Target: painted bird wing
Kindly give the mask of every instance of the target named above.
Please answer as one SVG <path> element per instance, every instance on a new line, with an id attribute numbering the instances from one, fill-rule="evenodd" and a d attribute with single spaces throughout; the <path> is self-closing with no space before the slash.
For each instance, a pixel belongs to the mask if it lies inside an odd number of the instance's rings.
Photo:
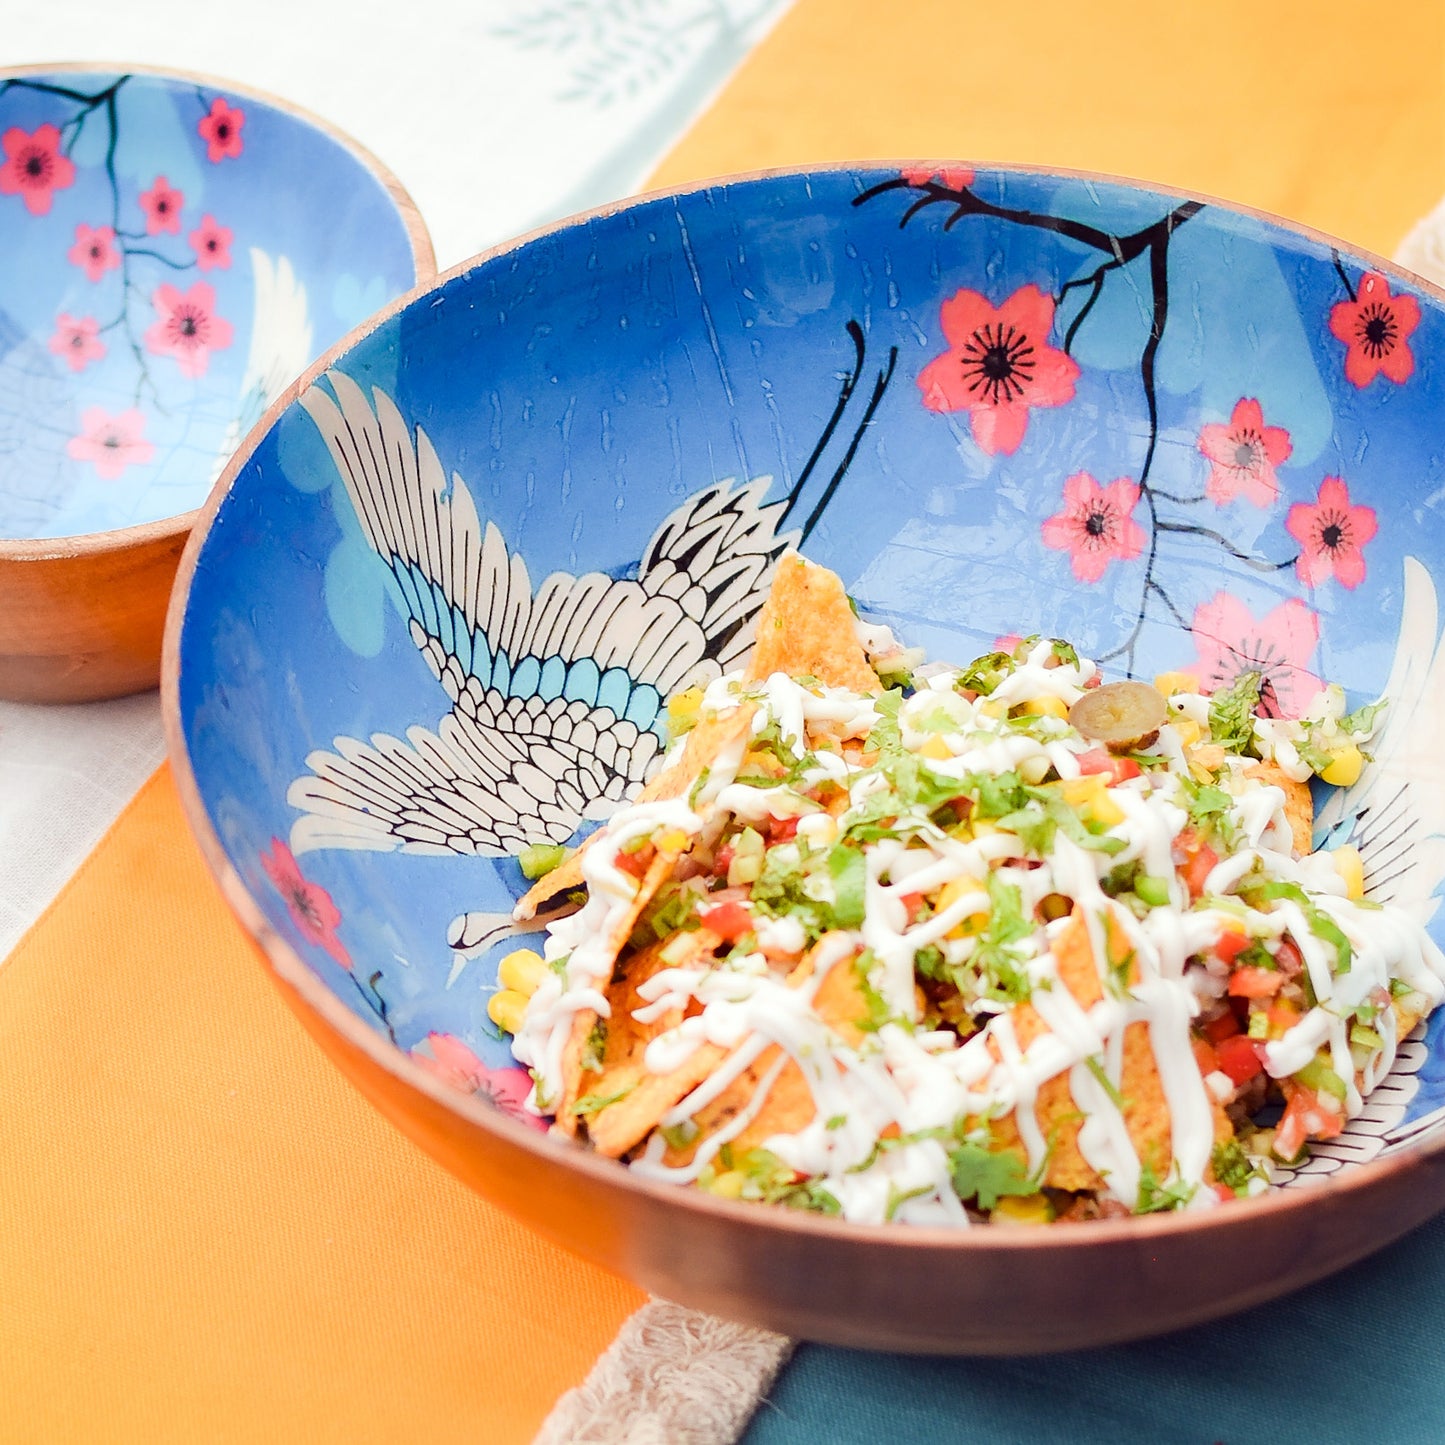
<path id="1" fill-rule="evenodd" d="M 1315 833 L 1330 845 L 1353 843 L 1363 858 L 1367 890 L 1372 898 L 1405 909 L 1422 924 L 1431 921 L 1440 904 L 1439 891 L 1445 876 L 1445 752 L 1440 743 L 1445 712 L 1445 638 L 1441 637 L 1436 591 L 1427 569 L 1413 557 L 1405 558 L 1402 618 L 1391 671 L 1383 693 L 1387 701 L 1383 725 L 1370 745 L 1373 757 L 1355 784 L 1332 795 L 1320 811 Z"/>

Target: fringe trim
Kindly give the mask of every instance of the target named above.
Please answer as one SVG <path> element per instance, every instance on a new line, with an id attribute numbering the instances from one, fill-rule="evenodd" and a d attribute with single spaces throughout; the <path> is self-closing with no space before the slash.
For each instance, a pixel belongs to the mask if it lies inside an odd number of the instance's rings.
<path id="1" fill-rule="evenodd" d="M 795 1346 L 790 1338 L 734 1323 L 655 1298 L 631 1316 L 581 1385 L 561 1396 L 536 1437 L 535 1445 L 733 1445 Z"/>

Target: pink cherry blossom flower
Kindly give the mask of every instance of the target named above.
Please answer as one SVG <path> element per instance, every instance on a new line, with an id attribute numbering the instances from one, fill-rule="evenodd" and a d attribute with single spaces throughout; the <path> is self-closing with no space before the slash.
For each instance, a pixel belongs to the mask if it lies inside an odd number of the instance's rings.
<path id="1" fill-rule="evenodd" d="M 947 189 L 956 191 L 961 190 L 971 185 L 975 177 L 975 171 L 971 168 L 960 166 L 935 168 L 923 165 L 902 168 L 901 178 L 911 186 L 925 186 L 931 181 L 936 181 Z"/>
<path id="2" fill-rule="evenodd" d="M 1292 444 L 1287 429 L 1265 425 L 1261 406 L 1257 399 L 1243 397 L 1236 403 L 1228 423 L 1208 423 L 1200 429 L 1197 448 L 1212 463 L 1205 494 L 1218 505 L 1226 504 L 1242 492 L 1246 500 L 1259 507 L 1269 507 L 1278 495 L 1279 487 L 1275 471 L 1291 454 Z"/>
<path id="3" fill-rule="evenodd" d="M 1025 285 L 995 309 L 982 294 L 964 288 L 942 304 L 939 321 L 949 349 L 926 366 L 916 379 L 926 408 L 939 412 L 969 410 L 973 438 L 985 453 L 1012 455 L 1023 440 L 1031 408 L 1057 406 L 1072 399 L 1079 366 L 1064 352 L 1046 344 L 1056 308 L 1053 299 L 1034 285 Z"/>
<path id="4" fill-rule="evenodd" d="M 215 314 L 215 292 L 208 282 L 196 282 L 185 294 L 169 284 L 159 285 L 151 297 L 158 319 L 145 331 L 145 347 L 154 354 L 174 357 L 184 375 L 194 379 L 205 375 L 211 352 L 231 345 L 233 330 L 231 323 Z"/>
<path id="5" fill-rule="evenodd" d="M 1196 608 L 1191 629 L 1198 652 L 1197 661 L 1183 670 L 1199 678 L 1202 690 L 1211 693 L 1228 686 L 1244 671 L 1258 671 L 1263 677 L 1260 712 L 1267 717 L 1299 717 L 1323 686 L 1308 667 L 1319 637 L 1319 616 L 1298 598 L 1290 598 L 1257 620 L 1242 600 L 1221 591 L 1211 601 Z"/>
<path id="6" fill-rule="evenodd" d="M 5 157 L 0 169 L 0 194 L 19 194 L 31 215 L 44 215 L 50 212 L 54 191 L 68 187 L 74 182 L 75 168 L 73 162 L 60 152 L 61 135 L 56 125 L 47 122 L 31 133 L 14 126 L 0 135 L 0 149 Z"/>
<path id="7" fill-rule="evenodd" d="M 57 317 L 57 330 L 48 343 L 51 352 L 64 357 L 72 372 L 81 372 L 90 362 L 100 360 L 108 350 L 98 335 L 98 322 L 93 316 L 74 318 L 62 311 Z"/>
<path id="8" fill-rule="evenodd" d="M 1325 477 L 1321 484 L 1314 504 L 1299 502 L 1290 507 L 1285 524 L 1287 531 L 1300 542 L 1302 550 L 1296 565 L 1298 576 L 1305 585 L 1313 587 L 1331 574 L 1347 589 L 1353 589 L 1363 581 L 1366 570 L 1362 549 L 1378 532 L 1375 510 L 1365 505 L 1351 505 L 1347 487 L 1339 477 Z"/>
<path id="9" fill-rule="evenodd" d="M 1392 295 L 1387 278 L 1379 273 L 1367 272 L 1362 276 L 1356 298 L 1333 305 L 1328 324 L 1333 335 L 1346 344 L 1345 375 L 1356 387 L 1363 388 L 1381 374 L 1394 383 L 1403 384 L 1414 371 L 1414 357 L 1407 340 L 1421 320 L 1418 302 L 1410 295 Z"/>
<path id="10" fill-rule="evenodd" d="M 273 836 L 269 850 L 258 855 L 263 869 L 284 900 L 295 924 L 307 941 L 323 948 L 342 968 L 352 969 L 352 959 L 335 931 L 343 919 L 327 891 L 319 885 L 306 879 L 289 847 Z"/>
<path id="11" fill-rule="evenodd" d="M 231 264 L 230 246 L 233 238 L 233 230 L 218 224 L 212 215 L 205 213 L 198 228 L 189 234 L 189 242 L 196 254 L 197 265 L 203 271 L 215 268 L 229 268 Z"/>
<path id="12" fill-rule="evenodd" d="M 115 231 L 109 226 L 92 227 L 80 222 L 76 227 L 74 244 L 67 253 L 67 260 L 85 270 L 88 279 L 93 282 L 101 281 L 107 271 L 118 268 L 121 264 L 121 256 L 115 244 Z"/>
<path id="13" fill-rule="evenodd" d="M 213 102 L 209 112 L 198 124 L 198 133 L 207 143 L 207 159 L 214 164 L 228 158 L 238 157 L 243 151 L 242 129 L 244 121 L 244 110 L 230 106 L 223 97 L 217 97 Z"/>
<path id="14" fill-rule="evenodd" d="M 152 235 L 161 233 L 180 234 L 180 216 L 184 198 L 181 192 L 170 186 L 165 176 L 157 175 L 150 190 L 141 193 L 139 201 L 147 216 L 146 226 L 147 233 Z"/>
<path id="15" fill-rule="evenodd" d="M 1140 487 L 1123 477 L 1103 487 L 1085 471 L 1069 476 L 1063 487 L 1064 508 L 1043 522 L 1042 537 L 1048 547 L 1069 552 L 1073 575 L 1083 583 L 1099 582 L 1111 560 L 1129 561 L 1141 554 L 1147 535 L 1131 516 L 1140 498 Z"/>
<path id="16" fill-rule="evenodd" d="M 117 480 L 128 466 L 148 463 L 154 455 L 154 445 L 144 438 L 145 417 L 138 409 L 131 409 L 113 416 L 100 407 L 89 407 L 82 413 L 82 433 L 67 441 L 66 452 L 73 460 L 93 463 L 100 478 L 109 481 Z"/>
<path id="17" fill-rule="evenodd" d="M 525 1069 L 509 1066 L 489 1069 L 465 1043 L 451 1034 L 431 1032 L 424 1043 L 413 1049 L 412 1056 L 419 1065 L 443 1081 L 468 1093 L 482 1095 L 497 1108 L 532 1127 L 546 1131 L 548 1122 L 525 1108 L 525 1101 L 531 1089 L 531 1080 Z"/>

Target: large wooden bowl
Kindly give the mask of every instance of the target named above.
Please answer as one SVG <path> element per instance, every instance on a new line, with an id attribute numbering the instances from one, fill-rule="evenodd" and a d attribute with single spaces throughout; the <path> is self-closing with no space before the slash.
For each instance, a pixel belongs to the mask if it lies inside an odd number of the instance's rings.
<path id="1" fill-rule="evenodd" d="M 645 746 L 675 672 L 726 657 L 785 540 L 839 572 L 862 608 L 937 657 L 967 661 L 1008 633 L 1066 635 L 1116 674 L 1197 665 L 1217 683 L 1255 664 L 1283 704 L 1323 675 L 1368 698 L 1390 683 L 1397 730 L 1375 767 L 1405 767 L 1389 801 L 1425 838 L 1445 825 L 1438 733 L 1445 688 L 1438 590 L 1445 573 L 1445 530 L 1423 524 L 1445 488 L 1445 296 L 1421 281 L 1344 245 L 1215 202 L 1091 176 L 927 164 L 760 175 L 640 199 L 560 225 L 478 258 L 395 304 L 332 351 L 280 399 L 222 476 L 189 541 L 168 623 L 163 698 L 171 756 L 188 817 L 219 884 L 288 1001 L 326 1052 L 384 1114 L 457 1175 L 542 1233 L 666 1297 L 807 1338 L 893 1350 L 1027 1353 L 1127 1340 L 1226 1314 L 1304 1284 L 1391 1241 L 1445 1205 L 1441 1015 L 1403 1052 L 1387 1098 L 1290 1188 L 1212 1209 L 1039 1229 L 867 1227 L 670 1188 L 534 1129 L 518 1103 L 528 1085 L 485 1015 L 522 880 L 522 844 L 567 832 L 596 800 L 547 771 L 566 742 L 585 764 Z M 1395 840 L 1355 828 L 1361 794 L 1348 790 L 1339 832 L 1358 839 L 1371 883 L 1432 914 L 1436 845 L 1389 856 Z M 1068 387 L 970 392 L 961 383 L 975 330 L 1074 376 Z M 1214 478 L 1209 450 L 1251 402 L 1292 442 L 1264 471 Z M 1061 547 L 1058 513 L 1083 472 L 1135 511 L 1100 559 L 1082 522 Z M 1357 547 L 1309 525 L 1328 477 L 1347 486 Z M 1354 325 L 1368 302 L 1409 334 L 1381 372 Z"/>

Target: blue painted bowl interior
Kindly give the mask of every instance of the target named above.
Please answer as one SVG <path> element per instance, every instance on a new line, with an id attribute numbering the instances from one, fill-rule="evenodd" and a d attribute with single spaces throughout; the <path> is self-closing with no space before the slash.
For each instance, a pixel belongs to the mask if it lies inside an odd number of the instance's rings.
<path id="1" fill-rule="evenodd" d="M 232 450 L 272 398 L 325 348 L 417 279 L 412 246 L 396 203 L 372 168 L 346 144 L 302 118 L 241 92 L 159 75 L 79 71 L 0 78 L 0 538 L 23 539 L 101 532 L 174 516 L 200 506 Z"/>
<path id="2" fill-rule="evenodd" d="M 389 397 L 412 439 L 424 432 L 450 489 L 463 488 L 536 589 L 549 573 L 636 578 L 663 520 L 709 486 L 762 478 L 806 554 L 840 572 L 862 609 L 941 659 L 968 660 L 1005 635 L 1063 634 L 1117 674 L 1262 665 L 1286 703 L 1315 677 L 1342 682 L 1357 703 L 1383 687 L 1404 621 L 1406 557 L 1445 578 L 1441 417 L 1445 412 L 1445 305 L 1402 273 L 1382 277 L 1410 358 L 1405 379 L 1369 369 L 1367 303 L 1380 265 L 1264 219 L 1131 186 L 1005 170 L 903 181 L 896 172 L 839 170 L 750 180 L 649 201 L 563 228 L 453 276 L 358 339 L 335 364 L 372 404 Z M 436 733 L 452 704 L 413 642 L 409 619 L 426 614 L 483 689 L 554 697 L 569 684 L 589 707 L 606 679 L 543 682 L 545 657 L 501 656 L 498 639 L 472 636 L 423 577 L 398 578 L 369 545 L 315 419 L 298 402 L 262 436 L 215 516 L 194 571 L 181 640 L 180 721 L 202 799 L 229 858 L 269 919 L 357 1016 L 424 1058 L 455 1040 L 478 1067 L 451 1076 L 473 1089 L 510 1059 L 485 1010 L 506 935 L 468 956 L 448 945 L 461 915 L 502 917 L 526 885 L 515 857 L 329 847 L 296 853 L 297 882 L 277 885 L 274 863 L 305 810 L 294 803 L 314 751 Z M 988 430 L 1001 406 L 927 405 L 930 381 L 944 377 L 945 403 L 990 383 L 944 320 L 959 296 L 989 340 L 1015 328 L 1042 370 L 1075 370 L 1068 398 L 1030 405 L 1012 451 Z M 1267 486 L 1210 459 L 1250 418 L 1246 400 L 1288 441 Z M 302 888 L 326 895 L 339 920 L 307 933 L 290 906 Z M 1434 1034 L 1412 1118 L 1441 1102 Z M 1019 321 L 1028 287 L 1051 301 L 1044 328 Z M 623 676 L 612 710 L 656 708 Z M 1096 501 L 1070 517 L 1065 484 L 1084 473 L 1074 493 Z"/>

